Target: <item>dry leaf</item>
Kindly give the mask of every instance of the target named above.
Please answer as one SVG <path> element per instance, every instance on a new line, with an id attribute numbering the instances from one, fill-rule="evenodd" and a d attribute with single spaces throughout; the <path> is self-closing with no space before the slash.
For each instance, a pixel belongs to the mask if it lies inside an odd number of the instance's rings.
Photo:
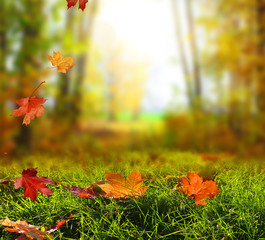
<path id="1" fill-rule="evenodd" d="M 52 190 L 48 188 L 45 184 L 52 184 L 56 185 L 56 182 L 53 181 L 46 177 L 38 177 L 36 176 L 37 172 L 37 168 L 28 168 L 27 170 L 23 170 L 22 175 L 22 176 L 15 179 L 14 187 L 17 189 L 20 187 L 24 187 L 24 198 L 27 197 L 31 198 L 35 203 L 36 199 L 36 198 L 38 194 L 37 189 L 39 192 L 48 196 L 52 194 L 53 192 Z"/>
<path id="2" fill-rule="evenodd" d="M 45 104 L 46 99 L 42 98 L 39 98 L 35 96 L 28 98 L 30 97 L 19 99 L 21 100 L 16 100 L 16 103 L 21 107 L 16 110 L 15 109 L 11 115 L 16 117 L 21 116 L 25 114 L 24 121 L 23 119 L 23 124 L 27 125 L 31 122 L 30 121 L 34 120 L 35 116 L 40 117 L 43 113 L 45 109 L 42 105 L 44 102 Z"/>
<path id="3" fill-rule="evenodd" d="M 125 199 L 129 197 L 132 197 L 137 198 L 141 195 L 144 195 L 146 190 L 148 186 L 141 186 L 143 180 L 141 177 L 140 173 L 136 170 L 130 174 L 126 180 L 119 172 L 119 174 L 108 172 L 106 172 L 106 178 L 109 183 L 98 185 L 106 194 L 107 195 L 117 199 Z"/>
<path id="4" fill-rule="evenodd" d="M 63 73 L 65 73 L 73 67 L 75 66 L 75 63 L 72 57 L 63 57 L 63 56 L 59 51 L 57 52 L 53 51 L 53 57 L 48 55 L 48 60 L 51 61 L 51 62 L 53 66 L 57 66 L 57 71 Z"/>
<path id="5" fill-rule="evenodd" d="M 197 172 L 193 173 L 195 174 L 191 173 L 189 175 L 190 182 L 188 182 L 188 180 L 183 177 L 182 176 L 183 185 L 184 186 L 180 187 L 179 192 L 185 193 L 187 192 L 188 193 L 188 197 L 194 197 L 196 205 L 206 205 L 206 202 L 207 198 L 213 199 L 212 198 L 219 193 L 219 190 L 217 190 L 216 182 L 212 181 L 213 180 L 203 182 L 203 178 L 199 176 L 198 176 Z M 184 190 L 185 187 L 188 190 Z"/>

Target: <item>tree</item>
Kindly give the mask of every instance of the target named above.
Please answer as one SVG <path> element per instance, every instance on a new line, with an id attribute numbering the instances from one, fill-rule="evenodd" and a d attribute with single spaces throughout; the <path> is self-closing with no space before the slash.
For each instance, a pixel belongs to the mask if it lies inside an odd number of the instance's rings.
<path id="1" fill-rule="evenodd" d="M 192 6 L 192 0 L 184 0 L 186 11 L 186 16 L 188 29 L 187 29 L 190 37 L 189 42 L 189 47 L 191 54 L 191 70 L 189 67 L 188 59 L 185 53 L 184 48 L 185 50 L 183 35 L 181 28 L 180 20 L 178 12 L 178 8 L 176 0 L 171 0 L 172 9 L 174 18 L 175 24 L 177 43 L 180 54 L 181 65 L 183 70 L 183 72 L 186 82 L 187 96 L 190 108 L 194 110 L 201 110 L 202 90 L 202 86 L 200 72 L 200 66 L 198 53 L 198 49 L 196 39 L 196 35 L 194 23 L 194 16 Z"/>

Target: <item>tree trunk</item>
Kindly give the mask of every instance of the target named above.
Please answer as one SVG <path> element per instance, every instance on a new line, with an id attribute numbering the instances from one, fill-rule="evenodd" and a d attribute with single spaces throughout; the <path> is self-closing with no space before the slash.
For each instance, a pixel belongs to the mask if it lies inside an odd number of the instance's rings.
<path id="1" fill-rule="evenodd" d="M 91 41 L 93 30 L 94 25 L 95 17 L 98 7 L 98 1 L 100 0 L 92 0 L 89 6 L 89 8 L 88 20 L 85 16 L 83 20 L 84 25 L 80 24 L 79 27 L 79 34 L 78 38 L 81 43 L 83 42 L 87 43 L 87 48 L 86 46 L 87 51 L 79 55 L 76 60 L 77 64 L 76 69 L 77 75 L 75 87 L 74 94 L 73 122 L 75 123 L 79 120 L 78 119 L 82 112 L 82 103 L 81 105 L 83 98 L 83 88 L 86 71 L 86 70 L 89 66 L 90 49 L 91 45 Z M 87 26 L 85 23 L 88 21 L 88 22 Z"/>
<path id="2" fill-rule="evenodd" d="M 71 103 L 70 94 L 70 78 L 71 72 L 67 72 L 66 74 L 60 74 L 59 80 L 58 83 L 58 87 L 59 91 L 57 97 L 56 95 L 55 112 L 54 110 L 55 115 L 54 117 L 55 119 L 59 119 L 63 116 L 65 120 L 69 120 L 71 118 L 72 114 L 73 106 L 72 108 L 73 103 Z M 67 12 L 65 23 L 65 30 L 64 34 L 67 35 L 68 31 L 73 31 L 74 27 L 74 20 L 73 22 L 75 12 L 73 8 L 71 10 Z"/>
<path id="3" fill-rule="evenodd" d="M 6 16 L 5 16 L 7 11 L 5 2 L 3 1 L 1 2 L 0 3 L 0 7 L 1 11 L 0 14 L 0 22 L 1 26 L 0 31 L 0 75 L 5 74 L 6 74 L 6 66 L 5 68 L 6 61 L 7 39 L 6 27 L 7 23 L 6 20 Z M 4 93 L 6 86 L 6 81 L 5 76 L 3 77 L 2 75 L 3 79 L 3 80 L 0 81 L 0 93 L 2 92 Z M 3 117 L 4 111 L 5 102 L 1 102 L 0 107 L 0 119 L 2 115 Z"/>
<path id="4" fill-rule="evenodd" d="M 32 92 L 37 85 L 37 79 L 34 79 L 34 81 L 30 81 L 27 79 L 35 70 L 40 68 L 40 65 L 37 56 L 39 50 L 40 33 L 41 27 L 44 21 L 45 21 L 42 14 L 43 4 L 43 0 L 29 0 L 24 2 L 23 9 L 21 12 L 21 18 L 24 18 L 25 13 L 32 19 L 35 21 L 26 21 L 23 23 L 21 23 L 22 27 L 22 33 L 23 37 L 21 49 L 17 56 L 17 61 L 18 71 L 20 76 L 18 86 L 20 90 L 18 94 L 18 99 L 28 97 L 29 88 Z M 19 134 L 16 139 L 17 144 L 20 148 L 24 149 L 31 150 L 32 146 L 32 140 L 31 127 L 29 126 L 21 125 Z"/>
<path id="5" fill-rule="evenodd" d="M 198 50 L 196 42 L 195 35 L 194 18 L 192 9 L 191 0 L 185 0 L 186 6 L 187 15 L 188 29 L 190 36 L 190 46 L 192 57 L 192 72 L 194 83 L 194 104 L 197 110 L 201 110 L 202 107 L 201 104 L 202 97 L 201 84 L 200 70 L 198 54 Z"/>
<path id="6" fill-rule="evenodd" d="M 190 78 L 190 74 L 188 68 L 188 64 L 186 56 L 184 50 L 184 44 L 182 36 L 180 20 L 179 16 L 178 11 L 176 0 L 171 0 L 172 10 L 174 19 L 176 35 L 177 45 L 180 56 L 180 60 L 183 73 L 185 79 L 186 87 L 186 94 L 187 96 L 189 109 L 193 109 L 193 97 L 194 99 L 192 88 L 192 83 Z"/>
<path id="7" fill-rule="evenodd" d="M 265 1 L 263 0 L 256 0 L 257 8 L 257 35 L 258 42 L 257 53 L 260 59 L 257 68 L 257 106 L 260 117 L 261 116 L 263 120 L 264 118 L 263 122 L 265 122 L 264 114 L 265 110 L 265 72 L 264 61 L 261 61 L 262 57 L 264 60 L 265 52 Z"/>

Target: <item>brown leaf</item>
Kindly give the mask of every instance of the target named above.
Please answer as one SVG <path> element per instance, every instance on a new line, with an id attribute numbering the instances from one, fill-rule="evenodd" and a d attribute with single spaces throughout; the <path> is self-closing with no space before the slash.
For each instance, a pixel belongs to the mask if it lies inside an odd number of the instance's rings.
<path id="1" fill-rule="evenodd" d="M 15 222 L 12 221 L 7 218 L 0 221 L 7 231 L 22 234 L 15 240 L 33 240 L 33 239 L 37 240 L 52 239 L 52 237 L 49 233 L 53 232 L 60 228 L 63 225 L 74 216 L 71 213 L 68 218 L 63 218 L 60 220 L 53 226 L 49 228 L 45 231 L 44 227 L 37 226 L 31 225 L 28 224 L 27 221 L 22 221 L 18 220 Z"/>
<path id="2" fill-rule="evenodd" d="M 9 182 L 14 182 L 14 180 L 6 179 L 7 180 L 3 179 L 0 179 L 0 184 L 3 184 L 7 186 L 9 185 Z"/>
<path id="3" fill-rule="evenodd" d="M 27 221 L 22 221 L 18 220 L 15 222 L 14 222 L 10 220 L 6 217 L 6 219 L 0 221 L 7 231 L 22 234 L 16 239 L 23 240 L 21 239 L 30 240 L 34 239 L 38 240 L 51 239 L 51 237 L 47 232 L 39 230 L 41 227 L 27 224 Z"/>

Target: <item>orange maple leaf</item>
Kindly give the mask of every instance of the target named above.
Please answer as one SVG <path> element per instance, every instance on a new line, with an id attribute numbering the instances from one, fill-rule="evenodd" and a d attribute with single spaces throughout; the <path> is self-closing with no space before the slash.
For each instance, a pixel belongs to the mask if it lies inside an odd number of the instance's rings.
<path id="1" fill-rule="evenodd" d="M 184 192 L 183 189 L 184 186 L 187 189 L 187 193 L 188 197 L 194 197 L 196 205 L 206 205 L 206 202 L 207 198 L 213 199 L 212 198 L 219 193 L 219 190 L 217 190 L 216 182 L 212 181 L 213 180 L 203 182 L 203 178 L 198 175 L 196 171 L 194 174 L 190 172 L 189 176 L 190 182 L 188 182 L 188 180 L 183 177 L 182 176 L 183 186 L 179 188 L 179 192 Z"/>
<path id="2" fill-rule="evenodd" d="M 25 240 L 34 239 L 42 240 L 47 239 L 51 239 L 51 235 L 44 231 L 42 231 L 41 227 L 28 224 L 27 221 L 23 221 L 17 220 L 16 222 L 9 220 L 6 216 L 6 219 L 0 220 L 0 221 L 7 231 L 21 234 L 17 239 Z"/>
<path id="3" fill-rule="evenodd" d="M 79 0 L 79 8 L 83 10 L 82 11 L 84 10 L 86 6 L 85 6 L 88 1 L 89 0 Z M 67 4 L 68 9 L 73 6 L 75 6 L 78 0 L 67 0 L 68 6 Z"/>
<path id="4" fill-rule="evenodd" d="M 49 233 L 53 232 L 60 228 L 63 225 L 69 220 L 73 217 L 72 213 L 68 218 L 63 218 L 60 220 L 53 226 L 46 230 L 43 227 L 31 225 L 26 221 L 22 221 L 18 220 L 16 222 L 12 221 L 6 217 L 6 219 L 4 219 L 0 220 L 0 221 L 7 231 L 16 233 L 21 234 L 18 238 L 15 239 L 20 240 L 29 240 L 36 239 L 38 240 L 51 239 L 52 237 Z"/>
<path id="5" fill-rule="evenodd" d="M 75 63 L 72 57 L 63 57 L 63 56 L 59 51 L 57 52 L 53 51 L 53 57 L 48 55 L 48 60 L 51 61 L 51 62 L 53 66 L 57 66 L 57 71 L 63 73 L 65 73 L 73 67 L 75 66 Z"/>
<path id="6" fill-rule="evenodd" d="M 111 196 L 116 199 L 125 199 L 129 197 L 132 197 L 137 198 L 141 195 L 144 195 L 146 190 L 149 186 L 141 186 L 143 179 L 141 178 L 141 174 L 136 170 L 130 174 L 126 179 L 120 174 L 121 173 L 117 174 L 113 172 L 106 172 L 106 176 L 107 180 L 111 184 L 107 183 L 98 186 L 105 192 L 106 192 L 106 195 Z"/>
<path id="7" fill-rule="evenodd" d="M 20 106 L 16 111 L 15 109 L 11 115 L 16 117 L 21 116 L 25 114 L 24 121 L 23 119 L 23 124 L 27 125 L 31 122 L 30 121 L 34 120 L 35 116 L 40 117 L 43 113 L 45 109 L 45 108 L 41 105 L 46 102 L 47 99 L 41 98 L 39 98 L 35 96 L 28 98 L 30 97 L 19 99 L 21 100 L 16 100 L 16 103 Z"/>

